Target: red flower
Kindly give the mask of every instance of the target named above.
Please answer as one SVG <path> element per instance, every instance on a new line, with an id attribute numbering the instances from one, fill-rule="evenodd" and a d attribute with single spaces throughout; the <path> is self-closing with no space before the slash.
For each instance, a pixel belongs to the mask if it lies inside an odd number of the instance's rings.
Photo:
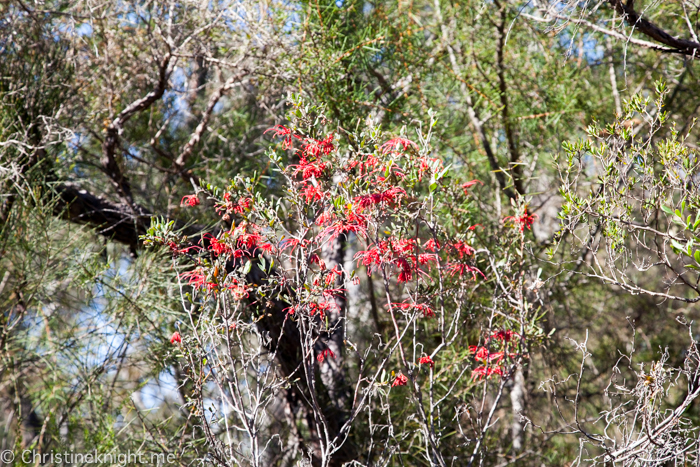
<path id="1" fill-rule="evenodd" d="M 231 253 L 232 250 L 230 246 L 225 243 L 227 242 L 223 239 L 218 239 L 209 234 L 206 234 L 203 236 L 209 239 L 209 245 L 208 249 L 218 255 L 227 254 Z"/>
<path id="2" fill-rule="evenodd" d="M 429 364 L 432 369 L 434 366 L 434 362 L 431 358 L 430 356 L 423 356 L 425 357 L 421 357 L 419 361 L 419 364 Z"/>
<path id="3" fill-rule="evenodd" d="M 497 375 L 503 376 L 503 370 L 499 367 L 478 367 L 472 371 L 472 379 L 478 378 L 480 381 L 484 377 L 489 377 L 495 374 L 499 374 Z"/>
<path id="4" fill-rule="evenodd" d="M 449 274 L 451 276 L 457 275 L 462 276 L 466 273 L 471 273 L 475 281 L 476 278 L 476 273 L 480 274 L 485 280 L 486 276 L 477 268 L 466 264 L 460 263 L 451 263 L 447 265 L 446 270 Z"/>
<path id="5" fill-rule="evenodd" d="M 331 153 L 335 148 L 332 143 L 334 136 L 333 132 L 323 140 L 318 140 L 311 138 L 307 138 L 302 153 L 304 157 L 309 156 L 317 157 L 322 154 L 327 155 Z"/>
<path id="6" fill-rule="evenodd" d="M 306 203 L 310 203 L 314 201 L 321 200 L 323 199 L 323 191 L 318 187 L 311 184 L 306 184 L 301 191 L 301 196 L 305 199 Z"/>
<path id="7" fill-rule="evenodd" d="M 267 133 L 271 131 L 275 132 L 275 136 L 280 136 L 284 137 L 284 146 L 286 150 L 292 147 L 292 138 L 300 139 L 300 137 L 293 134 L 291 130 L 281 125 L 277 125 L 265 131 L 264 133 Z"/>
<path id="8" fill-rule="evenodd" d="M 245 286 L 239 284 L 235 281 L 225 287 L 232 293 L 234 300 L 241 300 L 248 297 L 248 292 Z"/>
<path id="9" fill-rule="evenodd" d="M 393 250 L 401 254 L 405 254 L 406 255 L 411 254 L 415 252 L 415 239 L 402 239 L 398 240 L 394 239 L 391 239 L 391 246 Z"/>
<path id="10" fill-rule="evenodd" d="M 369 207 L 375 204 L 379 204 L 381 201 L 381 194 L 376 193 L 369 195 L 364 195 L 356 197 L 354 201 L 358 207 L 360 212 Z"/>
<path id="11" fill-rule="evenodd" d="M 354 232 L 355 234 L 364 238 L 367 238 L 367 220 L 363 215 L 350 212 L 347 215 L 345 220 L 341 219 L 334 222 L 320 232 L 319 236 L 322 240 L 328 237 L 328 240 L 335 240 L 339 235 L 350 232 Z"/>
<path id="12" fill-rule="evenodd" d="M 452 244 L 453 248 L 454 247 L 458 254 L 460 259 L 461 259 L 465 256 L 470 256 L 475 252 L 474 248 L 473 248 L 464 242 L 463 241 L 459 241 Z"/>
<path id="13" fill-rule="evenodd" d="M 365 161 L 352 161 L 348 163 L 347 170 L 349 171 L 359 166 L 359 171 L 361 176 L 371 175 L 376 171 L 376 167 L 380 164 L 380 160 L 375 156 L 369 154 L 365 156 Z"/>
<path id="14" fill-rule="evenodd" d="M 326 314 L 333 310 L 337 310 L 338 306 L 333 302 L 323 302 L 319 303 L 309 303 L 309 313 L 312 317 L 317 311 L 319 314 L 321 319 L 323 320 Z"/>
<path id="15" fill-rule="evenodd" d="M 320 269 L 322 270 L 322 271 L 326 269 L 326 266 L 324 261 L 316 254 L 312 254 L 309 259 L 309 263 L 312 264 L 318 264 Z"/>
<path id="16" fill-rule="evenodd" d="M 380 147 L 380 151 L 382 154 L 386 154 L 397 151 L 401 147 L 405 151 L 409 147 L 411 147 L 418 151 L 418 147 L 417 144 L 405 138 L 398 137 L 390 140 L 384 144 Z"/>
<path id="17" fill-rule="evenodd" d="M 326 349 L 317 355 L 317 359 L 319 363 L 323 362 L 326 357 L 330 356 L 331 358 L 335 358 L 335 354 L 333 353 L 331 349 Z"/>
<path id="18" fill-rule="evenodd" d="M 392 306 L 395 306 L 400 309 L 405 310 L 415 309 L 423 312 L 424 317 L 428 318 L 436 316 L 434 312 L 429 306 L 425 304 L 403 303 L 392 303 Z"/>
<path id="19" fill-rule="evenodd" d="M 379 170 L 384 174 L 386 174 L 388 170 L 388 175 L 394 175 L 397 179 L 402 179 L 406 176 L 402 169 L 396 163 L 392 163 L 383 167 Z M 389 178 L 382 175 L 377 177 L 377 182 L 384 182 Z"/>
<path id="20" fill-rule="evenodd" d="M 248 197 L 244 198 L 239 199 L 237 206 L 234 206 L 232 210 L 237 213 L 242 214 L 245 210 L 249 210 L 252 206 L 253 202 L 252 198 Z"/>
<path id="21" fill-rule="evenodd" d="M 396 377 L 392 384 L 392 387 L 400 386 L 404 386 L 407 384 L 408 380 L 406 376 L 401 373 L 399 373 Z"/>
<path id="22" fill-rule="evenodd" d="M 180 343 L 182 342 L 181 335 L 177 331 L 173 333 L 170 339 L 171 344 Z"/>
<path id="23" fill-rule="evenodd" d="M 335 282 L 336 278 L 336 276 L 338 277 L 342 277 L 343 273 L 338 264 L 331 270 L 330 270 L 325 279 L 326 285 L 327 286 L 329 286 Z"/>
<path id="24" fill-rule="evenodd" d="M 504 352 L 490 352 L 486 347 L 470 346 L 469 349 L 470 353 L 474 353 L 474 359 L 487 363 L 495 362 L 500 364 L 504 360 L 505 356 Z"/>
<path id="25" fill-rule="evenodd" d="M 290 168 L 295 168 L 292 174 L 295 176 L 300 173 L 301 173 L 303 180 L 313 177 L 319 178 L 327 168 L 330 167 L 330 163 L 325 162 L 319 163 L 309 162 L 306 157 L 302 157 L 298 165 L 290 165 Z"/>
<path id="26" fill-rule="evenodd" d="M 305 240 L 299 240 L 295 238 L 290 238 L 283 241 L 283 245 L 280 250 L 283 251 L 288 248 L 291 247 L 291 252 L 293 253 L 297 247 L 302 246 L 300 247 L 304 248 L 308 245 L 309 241 L 304 239 Z"/>
<path id="27" fill-rule="evenodd" d="M 394 260 L 398 268 L 399 266 L 400 272 L 398 278 L 398 282 L 408 282 L 412 280 L 412 270 L 411 266 L 405 258 L 401 257 Z"/>
<path id="28" fill-rule="evenodd" d="M 405 190 L 399 187 L 394 187 L 379 193 L 359 196 L 355 198 L 355 204 L 357 204 L 360 212 L 365 209 L 373 205 L 379 204 L 383 202 L 390 203 L 396 201 L 400 201 L 401 197 L 405 196 L 406 194 Z"/>
<path id="29" fill-rule="evenodd" d="M 318 216 L 315 222 L 317 225 L 321 226 L 330 225 L 330 224 L 335 218 L 335 216 L 331 210 L 326 210 Z"/>
<path id="30" fill-rule="evenodd" d="M 264 252 L 268 254 L 271 254 L 274 250 L 274 246 L 270 243 L 265 243 L 261 245 L 260 244 L 260 249 Z"/>
<path id="31" fill-rule="evenodd" d="M 520 232 L 523 232 L 525 228 L 530 229 L 534 222 L 538 218 L 537 214 L 529 215 L 528 216 L 527 211 L 521 216 L 509 216 L 504 218 L 504 222 L 510 220 L 519 228 Z"/>
<path id="32" fill-rule="evenodd" d="M 201 247 L 194 245 L 188 247 L 182 248 L 178 248 L 178 247 L 177 243 L 173 241 L 168 241 L 167 244 L 172 252 L 176 255 L 184 253 L 189 253 L 190 250 L 195 249 L 200 249 L 201 251 Z"/>
<path id="33" fill-rule="evenodd" d="M 389 239 L 380 242 L 368 250 L 356 253 L 354 259 L 366 266 L 371 271 L 374 266 L 378 266 L 382 264 L 392 263 L 398 268 L 399 272 L 398 280 L 401 282 L 407 282 L 412 280 L 414 270 L 419 274 L 427 274 L 416 266 L 416 263 L 421 264 L 426 264 L 432 261 L 437 261 L 437 255 L 427 254 L 415 255 L 416 243 L 414 239 Z"/>
<path id="34" fill-rule="evenodd" d="M 513 331 L 511 330 L 500 330 L 494 333 L 493 333 L 491 337 L 501 341 L 504 342 L 510 342 L 513 338 L 514 337 L 519 337 L 519 335 Z"/>
<path id="35" fill-rule="evenodd" d="M 419 254 L 418 257 L 418 263 L 422 265 L 427 264 L 429 265 L 430 262 L 437 262 L 438 258 L 436 254 Z"/>
<path id="36" fill-rule="evenodd" d="M 201 203 L 200 202 L 196 194 L 192 195 L 187 195 L 183 197 L 181 201 L 181 205 L 186 204 L 193 207 L 198 205 Z"/>
<path id="37" fill-rule="evenodd" d="M 434 252 L 438 251 L 441 247 L 440 243 L 432 238 L 430 239 L 424 244 L 424 248 L 427 250 Z"/>
<path id="38" fill-rule="evenodd" d="M 182 279 L 188 279 L 188 284 L 197 287 L 203 287 L 206 283 L 206 277 L 201 270 L 197 270 L 189 272 L 183 273 L 181 276 Z"/>
<path id="39" fill-rule="evenodd" d="M 254 200 L 250 197 L 240 198 L 235 204 L 231 199 L 231 194 L 227 192 L 224 195 L 224 203 L 217 204 L 216 208 L 215 208 L 217 212 L 221 212 L 243 214 L 247 210 L 251 209 Z"/>
<path id="40" fill-rule="evenodd" d="M 418 170 L 419 181 L 422 181 L 422 177 L 424 173 L 430 170 L 434 170 L 437 171 L 437 169 L 442 168 L 443 164 L 441 160 L 437 158 L 420 158 L 420 166 Z"/>
<path id="41" fill-rule="evenodd" d="M 244 247 L 250 250 L 255 249 L 264 238 L 257 232 L 259 227 L 254 224 L 250 225 L 251 232 L 247 232 L 248 224 L 244 222 L 234 229 L 232 233 L 237 240 L 237 245 L 240 249 Z"/>
<path id="42" fill-rule="evenodd" d="M 346 292 L 346 289 L 342 288 L 336 288 L 334 289 L 326 289 L 322 291 L 322 295 L 326 298 L 330 298 L 329 299 L 341 296 Z"/>
<path id="43" fill-rule="evenodd" d="M 483 187 L 483 182 L 482 182 L 479 180 L 471 180 L 461 185 L 461 186 L 463 189 L 465 194 L 468 195 L 468 189 L 478 183 L 480 183 Z"/>

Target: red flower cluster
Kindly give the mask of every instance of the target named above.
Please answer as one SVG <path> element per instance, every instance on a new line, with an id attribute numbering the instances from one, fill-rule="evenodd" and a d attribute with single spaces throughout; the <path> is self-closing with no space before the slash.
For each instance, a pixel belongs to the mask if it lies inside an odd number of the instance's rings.
<path id="1" fill-rule="evenodd" d="M 249 296 L 248 291 L 246 286 L 240 284 L 235 280 L 230 284 L 225 287 L 230 291 L 233 296 L 234 300 L 241 300 L 246 298 Z"/>
<path id="2" fill-rule="evenodd" d="M 292 254 L 298 246 L 304 248 L 309 244 L 309 241 L 305 239 L 300 240 L 295 238 L 290 238 L 283 241 L 281 245 L 280 251 L 283 251 L 291 247 Z"/>
<path id="3" fill-rule="evenodd" d="M 235 300 L 240 300 L 248 297 L 247 287 L 238 283 L 235 279 L 229 284 L 221 285 L 213 281 L 208 281 L 206 276 L 200 268 L 193 271 L 186 272 L 181 275 L 181 278 L 188 281 L 188 285 L 209 291 L 215 290 L 220 287 L 231 292 Z M 214 277 L 217 277 L 218 269 L 214 268 Z"/>
<path id="4" fill-rule="evenodd" d="M 190 250 L 201 250 L 201 247 L 195 245 L 187 246 L 189 247 L 179 248 L 179 247 L 177 243 L 173 241 L 168 241 L 167 244 L 171 251 L 174 255 L 177 255 L 190 252 Z"/>
<path id="5" fill-rule="evenodd" d="M 418 175 L 419 181 L 422 181 L 423 174 L 429 171 L 436 171 L 443 167 L 442 161 L 437 158 L 422 158 L 418 161 L 420 161 L 420 165 L 418 171 Z"/>
<path id="6" fill-rule="evenodd" d="M 253 252 L 262 242 L 264 238 L 259 234 L 260 228 L 255 224 L 249 224 L 244 222 L 235 227 L 231 233 L 236 240 L 238 248 L 245 248 Z"/>
<path id="7" fill-rule="evenodd" d="M 434 312 L 428 305 L 424 304 L 407 303 L 392 303 L 392 305 L 400 309 L 405 310 L 409 310 L 413 309 L 421 311 L 426 318 L 430 318 L 435 316 Z"/>
<path id="8" fill-rule="evenodd" d="M 342 277 L 343 273 L 338 264 L 332 270 L 328 271 L 328 272 L 325 278 L 325 282 L 326 286 L 330 286 L 331 285 L 335 282 L 336 278 L 338 278 Z"/>
<path id="9" fill-rule="evenodd" d="M 434 239 L 432 238 L 427 241 L 423 245 L 425 249 L 433 252 L 437 252 L 441 247 L 440 243 Z"/>
<path id="10" fill-rule="evenodd" d="M 206 234 L 203 236 L 209 240 L 209 245 L 208 249 L 218 255 L 226 254 L 230 254 L 232 251 L 231 247 L 228 245 L 224 239 L 218 239 L 214 237 L 210 234 Z"/>
<path id="11" fill-rule="evenodd" d="M 241 198 L 235 203 L 231 200 L 231 194 L 227 192 L 224 195 L 224 203 L 216 206 L 216 209 L 218 213 L 225 212 L 225 214 L 229 214 L 233 213 L 238 214 L 243 214 L 247 210 L 251 210 L 253 203 L 253 199 L 249 197 L 245 197 Z"/>
<path id="12" fill-rule="evenodd" d="M 319 201 L 323 199 L 324 195 L 323 190 L 319 187 L 304 181 L 304 188 L 302 189 L 300 194 L 307 204 L 315 201 Z"/>
<path id="13" fill-rule="evenodd" d="M 200 204 L 200 202 L 197 195 L 195 194 L 193 195 L 188 195 L 184 196 L 181 200 L 181 205 L 188 205 L 192 207 L 196 206 Z"/>
<path id="14" fill-rule="evenodd" d="M 432 369 L 434 366 L 434 362 L 431 358 L 430 356 L 424 356 L 420 358 L 419 363 L 419 364 L 423 365 L 424 364 L 428 364 Z"/>
<path id="15" fill-rule="evenodd" d="M 200 269 L 193 270 L 195 271 L 186 272 L 181 275 L 181 278 L 188 281 L 188 285 L 198 288 L 206 288 L 207 290 L 211 290 L 218 286 L 213 282 L 207 282 L 205 273 Z"/>
<path id="16" fill-rule="evenodd" d="M 181 343 L 182 341 L 180 333 L 176 331 L 176 332 L 173 333 L 170 339 L 171 344 Z"/>
<path id="17" fill-rule="evenodd" d="M 518 334 L 511 330 L 500 330 L 493 333 L 490 337 L 506 343 L 512 341 L 514 337 L 521 338 Z"/>
<path id="18" fill-rule="evenodd" d="M 331 166 L 331 164 L 327 162 L 310 162 L 306 157 L 302 157 L 299 164 L 295 165 L 290 165 L 290 168 L 295 168 L 291 175 L 296 176 L 301 172 L 302 179 L 306 180 L 312 177 L 318 178 L 323 174 L 325 170 Z"/>
<path id="19" fill-rule="evenodd" d="M 474 358 L 485 363 L 493 363 L 498 364 L 502 363 L 506 355 L 504 352 L 490 352 L 486 347 L 482 346 L 469 346 L 469 351 L 474 354 Z M 515 354 L 508 354 L 509 356 L 513 356 Z"/>
<path id="20" fill-rule="evenodd" d="M 482 271 L 475 267 L 467 264 L 461 263 L 451 263 L 447 265 L 446 270 L 450 276 L 459 275 L 460 277 L 467 273 L 471 273 L 474 280 L 476 280 L 476 273 L 480 274 L 484 279 L 486 278 Z"/>
<path id="21" fill-rule="evenodd" d="M 476 275 L 478 274 L 485 278 L 485 276 L 477 267 L 457 261 L 446 264 L 446 272 L 451 276 L 457 275 L 461 277 L 465 274 L 471 274 L 473 279 L 476 280 Z M 473 248 L 465 242 L 461 240 L 448 244 L 457 254 L 460 260 L 462 260 L 466 257 L 472 256 L 475 252 L 474 248 Z M 477 227 L 473 226 L 468 229 L 473 230 Z"/>
<path id="22" fill-rule="evenodd" d="M 484 365 L 473 370 L 472 375 L 473 379 L 478 377 L 480 379 L 496 374 L 503 376 L 504 373 L 502 364 L 506 357 L 511 359 L 516 357 L 515 353 L 503 351 L 497 352 L 492 352 L 487 348 L 483 346 L 470 346 L 469 350 L 474 356 L 475 360 L 482 362 Z M 510 330 L 500 330 L 493 333 L 486 341 L 487 344 L 492 338 L 506 345 L 515 338 L 521 338 L 518 334 Z"/>
<path id="23" fill-rule="evenodd" d="M 259 247 L 264 253 L 269 254 L 273 253 L 275 251 L 275 247 L 270 243 L 264 243 L 260 245 L 259 246 Z"/>
<path id="24" fill-rule="evenodd" d="M 462 241 L 452 243 L 452 247 L 456 250 L 458 254 L 460 259 L 462 259 L 466 256 L 470 256 L 475 253 L 474 249 L 466 243 Z"/>
<path id="25" fill-rule="evenodd" d="M 321 271 L 325 270 L 326 268 L 325 262 L 316 254 L 312 254 L 309 259 L 309 263 L 312 264 L 318 264 Z"/>
<path id="26" fill-rule="evenodd" d="M 303 140 L 302 149 L 303 158 L 308 156 L 317 157 L 320 155 L 329 155 L 335 148 L 332 142 L 334 138 L 334 134 L 330 134 L 324 140 L 317 140 L 313 138 L 303 138 L 302 136 L 294 134 L 292 130 L 282 125 L 277 125 L 265 131 L 264 133 L 273 132 L 275 136 L 283 138 L 284 146 L 285 149 L 291 149 L 293 146 L 293 139 Z"/>
<path id="27" fill-rule="evenodd" d="M 357 196 L 354 201 L 358 208 L 358 213 L 374 205 L 377 205 L 381 203 L 392 203 L 396 201 L 400 202 L 401 197 L 405 196 L 406 194 L 405 190 L 399 187 L 394 187 L 381 192 L 368 195 Z"/>
<path id="28" fill-rule="evenodd" d="M 324 240 L 327 238 L 332 241 L 342 234 L 353 232 L 360 237 L 367 238 L 367 218 L 361 214 L 354 213 L 348 210 L 344 219 L 337 218 L 332 212 L 327 211 L 321 214 L 316 220 L 317 225 L 327 226 L 319 233 L 319 238 Z"/>
<path id="29" fill-rule="evenodd" d="M 529 215 L 526 210 L 523 215 L 519 216 L 509 216 L 504 218 L 504 222 L 509 220 L 513 222 L 515 226 L 518 227 L 520 232 L 523 232 L 526 227 L 529 231 L 530 230 L 534 222 L 538 218 L 537 214 Z"/>
<path id="30" fill-rule="evenodd" d="M 293 134 L 291 130 L 281 125 L 276 125 L 276 126 L 265 131 L 264 134 L 272 131 L 276 134 L 274 135 L 279 137 L 280 135 L 283 139 L 285 149 L 290 149 L 293 145 L 293 139 L 291 138 L 302 139 L 298 136 Z"/>
<path id="31" fill-rule="evenodd" d="M 321 319 L 323 320 L 326 314 L 333 310 L 337 310 L 338 306 L 334 302 L 330 302 L 326 301 L 326 302 L 317 303 L 313 302 L 309 304 L 309 313 L 312 317 L 317 311 Z"/>
<path id="32" fill-rule="evenodd" d="M 416 247 L 416 243 L 414 239 L 396 239 L 391 238 L 381 241 L 365 251 L 359 251 L 354 257 L 354 259 L 368 268 L 370 273 L 375 266 L 380 266 L 383 264 L 392 264 L 396 266 L 399 271 L 398 282 L 407 282 L 412 280 L 414 270 L 421 274 L 425 274 L 425 272 L 415 266 L 417 263 L 422 265 L 437 261 L 437 256 L 433 254 L 419 254 L 417 257 L 415 253 Z"/>
<path id="33" fill-rule="evenodd" d="M 396 137 L 383 144 L 379 149 L 382 154 L 395 153 L 400 149 L 404 151 L 410 147 L 417 151 L 419 150 L 417 144 L 405 138 L 400 137 Z"/>
<path id="34" fill-rule="evenodd" d="M 302 149 L 302 153 L 304 157 L 312 156 L 313 157 L 317 157 L 321 155 L 327 155 L 331 153 L 335 148 L 332 142 L 335 134 L 330 134 L 324 139 L 319 141 L 313 138 L 307 138 Z"/>
<path id="35" fill-rule="evenodd" d="M 361 178 L 364 176 L 368 176 L 378 171 L 378 167 L 381 162 L 376 156 L 369 154 L 364 155 L 364 160 L 354 160 L 349 162 L 346 170 L 349 171 L 359 167 L 359 171 Z"/>
<path id="36" fill-rule="evenodd" d="M 395 378 L 392 384 L 392 387 L 401 386 L 405 386 L 408 382 L 408 378 L 400 372 Z"/>
<path id="37" fill-rule="evenodd" d="M 477 378 L 480 380 L 485 377 L 489 377 L 495 374 L 503 376 L 503 372 L 502 368 L 498 367 L 478 367 L 472 371 L 472 380 Z"/>
<path id="38" fill-rule="evenodd" d="M 316 358 L 318 362 L 321 363 L 325 360 L 324 359 L 330 356 L 331 358 L 335 358 L 335 354 L 333 353 L 331 349 L 326 349 L 319 353 Z"/>
<path id="39" fill-rule="evenodd" d="M 483 187 L 483 183 L 479 180 L 471 180 L 461 185 L 461 186 L 464 191 L 465 195 L 468 195 L 468 189 L 478 183 L 482 185 Z"/>

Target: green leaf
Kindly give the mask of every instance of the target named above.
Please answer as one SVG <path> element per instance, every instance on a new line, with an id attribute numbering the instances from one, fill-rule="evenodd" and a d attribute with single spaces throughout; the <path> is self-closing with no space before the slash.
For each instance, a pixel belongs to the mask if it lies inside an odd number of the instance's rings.
<path id="1" fill-rule="evenodd" d="M 440 173 L 436 175 L 435 179 L 436 181 L 440 180 L 449 169 L 450 169 L 451 165 L 452 164 L 448 164 Z"/>
<path id="2" fill-rule="evenodd" d="M 251 261 L 247 261 L 245 265 L 242 272 L 244 275 L 249 273 L 251 269 L 252 265 L 252 263 Z"/>
<path id="3" fill-rule="evenodd" d="M 674 240 L 671 240 L 671 244 L 675 251 L 676 250 L 678 252 L 683 252 L 684 248 L 684 246 Z"/>

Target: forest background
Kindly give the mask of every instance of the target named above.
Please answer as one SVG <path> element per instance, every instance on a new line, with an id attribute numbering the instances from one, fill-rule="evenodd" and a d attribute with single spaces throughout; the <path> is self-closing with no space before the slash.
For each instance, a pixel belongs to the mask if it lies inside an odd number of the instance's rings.
<path id="1" fill-rule="evenodd" d="M 687 0 L 667 2 L 427 1 L 200 1 L 7 0 L 0 6 L 0 451 L 13 451 L 16 460 L 0 459 L 0 465 L 23 465 L 19 452 L 158 453 L 180 465 L 696 465 L 700 460 L 700 382 L 697 337 L 700 204 L 696 118 L 700 105 L 698 24 L 700 4 Z M 313 297 L 314 274 L 334 290 L 326 302 Z M 337 221 L 319 232 L 310 227 L 326 209 Z M 367 161 L 378 164 L 378 179 L 362 179 Z M 383 251 L 384 259 L 367 259 L 370 251 Z"/>

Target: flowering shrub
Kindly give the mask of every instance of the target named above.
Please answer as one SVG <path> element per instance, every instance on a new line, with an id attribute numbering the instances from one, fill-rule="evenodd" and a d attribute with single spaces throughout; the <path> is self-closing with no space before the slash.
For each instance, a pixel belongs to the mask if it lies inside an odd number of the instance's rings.
<path id="1" fill-rule="evenodd" d="M 353 133 L 340 129 L 328 133 L 324 109 L 295 101 L 289 123 L 267 130 L 281 142 L 283 152 L 269 151 L 276 177 L 237 176 L 224 191 L 207 185 L 182 201 L 207 199 L 225 226 L 193 242 L 172 231 L 172 225 L 156 221 L 145 238 L 147 245 L 168 245 L 175 263 L 190 266 L 179 275 L 185 309 L 190 319 L 177 334 L 179 360 L 195 390 L 187 404 L 200 419 L 214 459 L 225 465 L 233 464 L 232 457 L 252 465 L 265 465 L 276 454 L 308 459 L 319 465 L 339 465 L 380 447 L 386 460 L 410 446 L 412 436 L 419 436 L 425 448 L 412 454 L 443 466 L 456 453 L 450 433 L 462 432 L 461 448 L 472 462 L 484 452 L 484 438 L 494 415 L 475 411 L 471 436 L 460 424 L 465 414 L 458 401 L 475 395 L 475 386 L 492 384 L 499 388 L 495 408 L 509 379 L 525 361 L 527 337 L 539 334 L 524 288 L 527 277 L 523 268 L 524 223 L 529 227 L 533 220 L 520 200 L 515 224 L 479 215 L 471 191 L 479 181 L 462 182 L 450 174 L 451 167 L 437 157 L 430 145 L 433 116 L 427 130 L 418 128 L 416 142 L 404 136 L 386 138 L 373 126 Z M 484 228 L 476 219 L 500 232 L 499 260 L 478 239 Z M 402 439 L 390 436 L 397 414 L 405 414 L 413 427 Z M 276 434 L 272 414 L 285 414 L 283 434 Z M 282 196 L 265 193 L 274 183 L 282 186 Z M 471 360 L 461 357 L 471 342 L 476 342 Z M 483 327 L 481 336 L 469 332 Z"/>

